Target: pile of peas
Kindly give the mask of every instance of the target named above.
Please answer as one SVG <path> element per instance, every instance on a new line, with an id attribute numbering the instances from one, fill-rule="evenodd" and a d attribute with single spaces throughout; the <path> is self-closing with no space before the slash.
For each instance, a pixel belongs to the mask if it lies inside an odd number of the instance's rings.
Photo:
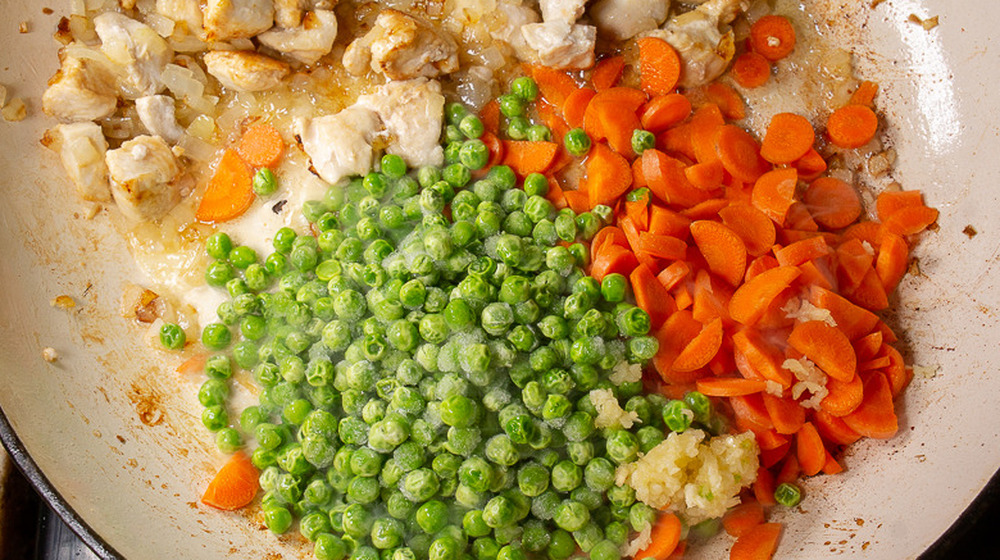
<path id="1" fill-rule="evenodd" d="M 206 281 L 231 296 L 216 310 L 220 321 L 204 326 L 200 342 L 215 354 L 208 358 L 198 398 L 204 408 L 202 418 L 223 452 L 232 453 L 253 442 L 252 462 L 260 469 L 264 523 L 277 535 L 298 527 L 319 560 L 487 560 L 566 559 L 580 549 L 596 560 L 619 560 L 619 546 L 656 519 L 656 511 L 636 500 L 632 488 L 614 485 L 615 469 L 658 445 L 669 432 L 712 423 L 711 405 L 703 395 L 692 392 L 681 402 L 642 392 L 641 382 L 610 383 L 608 374 L 621 363 L 646 363 L 658 350 L 647 313 L 628 302 L 628 281 L 615 273 L 598 282 L 586 274 L 587 241 L 610 219 L 611 209 L 601 206 L 581 214 L 557 209 L 546 199 L 548 179 L 535 173 L 519 183 L 511 168 L 498 165 L 474 182 L 471 172 L 486 165 L 481 122 L 459 105 L 450 105 L 448 113 L 446 166 L 408 170 L 400 156 L 384 155 L 379 169 L 307 203 L 302 210 L 318 234 L 300 235 L 285 227 L 273 236 L 274 252 L 264 258 L 220 232 L 208 238 Z M 607 389 L 641 421 L 632 428 L 595 429 L 590 390 Z M 261 388 L 259 403 L 236 414 L 227 398 L 235 368 L 249 371 Z M 160 334 L 165 347 L 183 347 L 183 330 L 167 324 Z"/>

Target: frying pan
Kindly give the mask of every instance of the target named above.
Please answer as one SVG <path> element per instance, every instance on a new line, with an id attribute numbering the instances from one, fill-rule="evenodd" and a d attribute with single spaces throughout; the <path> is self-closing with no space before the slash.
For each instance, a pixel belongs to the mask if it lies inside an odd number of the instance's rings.
<path id="1" fill-rule="evenodd" d="M 0 34 L 0 82 L 29 103 L 29 119 L 0 125 L 0 164 L 3 198 L 0 208 L 0 402 L 4 442 L 54 506 L 102 556 L 136 559 L 170 556 L 188 559 L 308 557 L 308 547 L 294 537 L 272 538 L 253 513 L 222 514 L 198 504 L 199 492 L 222 461 L 199 423 L 195 384 L 178 380 L 165 359 L 138 343 L 143 329 L 122 319 L 117 312 L 123 285 L 141 280 L 123 241 L 103 214 L 88 220 L 53 156 L 37 144 L 49 121 L 40 114 L 39 98 L 57 63 L 50 31 L 69 6 L 52 2 L 56 15 L 46 15 L 35 0 L 4 1 L 4 26 Z M 812 558 L 841 555 L 893 560 L 916 557 L 931 546 L 967 509 L 1000 465 L 1000 388 L 997 314 L 1000 301 L 1000 90 L 1000 52 L 993 26 L 1000 18 L 1000 4 L 993 0 L 887 0 L 870 10 L 868 0 L 815 0 L 806 3 L 821 22 L 831 28 L 832 41 L 853 53 L 860 74 L 881 82 L 879 102 L 899 159 L 893 177 L 908 188 L 924 190 L 928 202 L 941 210 L 938 230 L 926 234 L 915 253 L 920 271 L 905 278 L 891 320 L 905 328 L 901 343 L 909 362 L 929 367 L 936 375 L 918 375 L 902 400 L 900 433 L 892 441 L 862 441 L 844 456 L 847 472 L 837 477 L 816 477 L 804 483 L 808 497 L 798 510 L 777 514 L 786 525 L 779 558 Z M 701 549 L 698 558 L 720 558 L 728 541 L 724 538 Z M 66 311 L 49 305 L 57 295 L 70 295 L 78 305 Z M 940 26 L 929 31 L 909 18 L 939 16 Z M 41 359 L 43 347 L 55 348 L 60 358 L 52 364 Z M 16 32 L 20 21 L 29 21 L 29 34 Z"/>

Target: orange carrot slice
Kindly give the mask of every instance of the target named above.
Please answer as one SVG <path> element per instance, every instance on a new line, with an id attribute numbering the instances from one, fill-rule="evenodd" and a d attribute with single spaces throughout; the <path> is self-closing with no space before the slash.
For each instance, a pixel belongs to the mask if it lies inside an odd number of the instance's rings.
<path id="1" fill-rule="evenodd" d="M 283 156 L 285 147 L 284 142 L 277 128 L 268 124 L 256 124 L 247 129 L 243 134 L 237 148 L 238 154 L 248 165 L 259 168 L 275 166 Z"/>
<path id="2" fill-rule="evenodd" d="M 789 335 L 788 340 L 789 345 L 806 356 L 832 378 L 846 382 L 850 381 L 855 375 L 857 370 L 857 363 L 855 351 L 849 340 L 842 331 L 821 321 L 808 321 L 796 325 Z"/>
<path id="3" fill-rule="evenodd" d="M 679 56 L 672 46 L 664 40 L 653 37 L 646 37 L 637 41 L 639 48 L 639 59 L 640 81 L 642 90 L 651 95 L 665 95 L 673 92 L 680 78 L 682 66 Z"/>
<path id="4" fill-rule="evenodd" d="M 798 268 L 785 266 L 763 272 L 739 287 L 733 295 L 729 305 L 730 316 L 736 321 L 746 325 L 751 325 L 757 322 L 779 294 L 787 288 L 802 273 Z"/>
<path id="5" fill-rule="evenodd" d="M 206 223 L 217 223 L 231 220 L 243 214 L 251 205 L 255 199 L 250 171 L 246 165 L 235 150 L 226 150 L 218 164 L 196 212 L 196 220 Z"/>
<path id="6" fill-rule="evenodd" d="M 771 171 L 758 178 L 754 185 L 751 197 L 751 203 L 778 224 L 784 223 L 788 210 L 795 201 L 794 196 L 798 178 L 798 172 L 793 168 L 784 168 Z"/>
<path id="7" fill-rule="evenodd" d="M 722 223 L 705 220 L 701 220 L 692 223 L 690 227 L 691 234 L 699 250 L 706 260 L 711 271 L 719 276 L 733 286 L 739 286 L 745 272 L 747 254 L 745 245 L 738 235 Z"/>
<path id="8" fill-rule="evenodd" d="M 859 434 L 876 439 L 888 439 L 894 436 L 898 430 L 898 421 L 893 406 L 891 388 L 883 373 L 870 373 L 864 383 L 864 398 L 860 406 L 853 412 L 843 418 L 844 423 Z"/>
<path id="9" fill-rule="evenodd" d="M 720 350 L 723 340 L 723 334 L 722 321 L 718 318 L 705 325 L 697 336 L 688 343 L 675 360 L 672 368 L 677 371 L 688 372 L 696 370 L 706 366 Z"/>
<path id="10" fill-rule="evenodd" d="M 791 113 L 778 113 L 772 118 L 762 143 L 760 154 L 767 161 L 777 164 L 789 164 L 803 157 L 812 147 L 815 141 L 815 132 L 810 122 L 802 116 Z"/>
<path id="11" fill-rule="evenodd" d="M 245 453 L 237 451 L 217 473 L 208 486 L 201 499 L 203 503 L 212 507 L 223 510 L 234 510 L 244 507 L 253 501 L 259 488 L 258 479 L 259 473 Z"/>

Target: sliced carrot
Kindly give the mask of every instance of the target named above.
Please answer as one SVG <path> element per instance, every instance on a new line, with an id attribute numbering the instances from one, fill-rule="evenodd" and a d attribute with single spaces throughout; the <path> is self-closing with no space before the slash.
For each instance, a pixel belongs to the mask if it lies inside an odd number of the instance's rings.
<path id="1" fill-rule="evenodd" d="M 658 95 L 649 100 L 641 111 L 641 122 L 643 129 L 656 133 L 661 132 L 681 122 L 691 114 L 692 108 L 691 104 L 686 96 L 676 93 L 671 93 L 664 95 Z"/>
<path id="2" fill-rule="evenodd" d="M 723 337 L 722 321 L 717 318 L 702 328 L 701 332 L 690 341 L 676 358 L 672 367 L 675 371 L 688 372 L 703 368 L 715 357 L 722 345 Z"/>
<path id="3" fill-rule="evenodd" d="M 700 371 L 690 372 L 679 372 L 671 368 L 675 359 L 688 344 L 692 340 L 700 333 L 703 325 L 694 319 L 691 312 L 683 308 L 668 317 L 662 327 L 657 330 L 655 335 L 659 342 L 659 350 L 652 360 L 654 367 L 664 381 L 668 383 L 689 383 L 693 382 L 703 375 Z"/>
<path id="4" fill-rule="evenodd" d="M 649 557 L 658 560 L 667 560 L 679 545 L 683 526 L 678 517 L 672 513 L 664 513 L 659 516 L 650 533 L 650 544 L 644 549 L 636 554 L 636 557 L 643 558 Z"/>
<path id="5" fill-rule="evenodd" d="M 729 200 L 724 198 L 717 198 L 703 201 L 681 211 L 682 215 L 692 220 L 713 220 L 717 217 L 720 210 L 730 204 Z M 703 164 L 694 164 L 698 166 Z"/>
<path id="6" fill-rule="evenodd" d="M 730 560 L 770 560 L 777 548 L 782 529 L 782 525 L 775 523 L 765 523 L 755 527 L 737 539 L 730 552 Z"/>
<path id="7" fill-rule="evenodd" d="M 591 241 L 591 258 L 594 259 L 599 249 L 606 243 L 615 244 L 624 247 L 628 247 L 628 241 L 624 233 L 621 229 L 615 226 L 606 226 L 598 231 Z"/>
<path id="8" fill-rule="evenodd" d="M 890 363 L 883 368 L 890 385 L 892 394 L 894 398 L 898 396 L 912 379 L 912 370 L 906 367 L 902 356 L 898 350 L 888 345 L 884 345 L 882 350 Z"/>
<path id="9" fill-rule="evenodd" d="M 880 221 L 885 222 L 893 213 L 904 208 L 925 206 L 921 192 L 916 190 L 901 191 L 884 191 L 879 194 L 876 199 L 876 212 Z"/>
<path id="10" fill-rule="evenodd" d="M 851 239 L 841 244 L 836 250 L 836 257 L 838 269 L 838 278 L 841 289 L 853 288 L 859 285 L 874 263 L 874 256 L 867 251 L 862 242 L 856 239 Z"/>
<path id="11" fill-rule="evenodd" d="M 589 211 L 593 208 L 589 201 L 589 195 L 587 190 L 576 189 L 564 191 L 563 195 L 569 207 L 578 214 Z"/>
<path id="12" fill-rule="evenodd" d="M 244 507 L 253 501 L 259 488 L 258 478 L 259 473 L 245 453 L 237 451 L 217 473 L 208 486 L 201 499 L 202 503 L 218 509 L 230 511 Z"/>
<path id="13" fill-rule="evenodd" d="M 667 291 L 646 265 L 640 264 L 631 273 L 630 278 L 633 292 L 638 306 L 649 314 L 652 328 L 659 328 L 676 309 L 675 303 Z"/>
<path id="14" fill-rule="evenodd" d="M 616 273 L 625 275 L 629 275 L 639 264 L 633 252 L 624 247 L 616 245 L 606 245 L 603 249 L 599 250 L 592 260 L 591 269 L 591 275 L 599 281 L 609 274 Z"/>
<path id="15" fill-rule="evenodd" d="M 489 159 L 486 168 L 486 170 L 500 164 L 503 160 L 504 154 L 504 145 L 497 135 L 485 130 L 480 139 L 486 146 L 489 152 Z"/>
<path id="16" fill-rule="evenodd" d="M 588 105 L 584 115 L 584 128 L 594 140 L 607 139 L 610 146 L 617 152 L 629 158 L 633 156 L 631 141 L 634 130 L 641 126 L 636 111 L 647 101 L 644 93 L 636 89 L 621 87 L 614 87 L 597 93 Z"/>
<path id="17" fill-rule="evenodd" d="M 722 82 L 715 81 L 709 84 L 704 90 L 709 101 L 719 106 L 720 109 L 725 117 L 730 120 L 742 120 L 746 115 L 746 109 L 744 101 L 732 87 Z"/>
<path id="18" fill-rule="evenodd" d="M 872 109 L 863 105 L 848 105 L 833 112 L 827 120 L 827 133 L 831 141 L 839 147 L 847 149 L 858 148 L 867 144 L 874 138 L 878 127 L 878 119 Z"/>
<path id="19" fill-rule="evenodd" d="M 856 354 L 847 336 L 836 327 L 832 327 L 821 321 L 807 321 L 796 325 L 788 336 L 789 345 L 806 356 L 832 378 L 846 382 L 850 381 L 856 374 L 857 368 Z"/>
<path id="20" fill-rule="evenodd" d="M 832 251 L 823 236 L 818 236 L 801 240 L 774 251 L 775 256 L 781 266 L 797 266 L 801 264 L 830 254 Z"/>
<path id="21" fill-rule="evenodd" d="M 530 73 L 537 84 L 542 97 L 547 101 L 557 107 L 562 107 L 567 97 L 578 89 L 576 82 L 564 72 L 536 64 L 528 65 Z"/>
<path id="22" fill-rule="evenodd" d="M 545 197 L 545 198 L 550 201 L 557 210 L 560 210 L 568 207 L 568 203 L 566 200 L 564 191 L 558 181 L 554 177 L 548 176 L 549 189 Z"/>
<path id="23" fill-rule="evenodd" d="M 725 125 L 725 119 L 719 107 L 711 102 L 695 110 L 690 122 L 692 147 L 697 161 L 702 163 L 715 161 L 720 159 L 716 151 L 715 140 L 718 130 Z"/>
<path id="24" fill-rule="evenodd" d="M 856 105 L 872 106 L 874 99 L 878 92 L 879 88 L 878 84 L 870 81 L 863 81 L 851 96 L 849 104 Z"/>
<path id="25" fill-rule="evenodd" d="M 639 251 L 646 253 L 653 257 L 670 260 L 679 261 L 685 258 L 687 253 L 687 243 L 680 239 L 672 236 L 651 234 L 647 232 L 640 232 L 639 237 Z"/>
<path id="26" fill-rule="evenodd" d="M 208 357 L 208 355 L 204 353 L 198 353 L 186 360 L 176 367 L 175 372 L 183 376 L 186 376 L 203 373 L 205 369 L 205 365 Z"/>
<path id="27" fill-rule="evenodd" d="M 802 427 L 805 422 L 805 409 L 795 401 L 788 398 L 778 397 L 765 393 L 763 397 L 764 404 L 772 421 L 775 430 L 780 434 L 789 435 L 798 432 Z"/>
<path id="28" fill-rule="evenodd" d="M 736 321 L 746 325 L 752 325 L 758 321 L 778 295 L 788 287 L 802 273 L 798 268 L 784 266 L 765 271 L 740 286 L 733 295 L 729 305 L 730 316 Z"/>
<path id="29" fill-rule="evenodd" d="M 707 378 L 697 380 L 696 384 L 699 392 L 712 397 L 725 397 L 740 396 L 763 392 L 766 386 L 765 381 L 741 378 Z"/>
<path id="30" fill-rule="evenodd" d="M 639 64 L 641 88 L 650 95 L 665 95 L 673 92 L 676 87 L 681 74 L 682 66 L 679 56 L 672 46 L 664 40 L 653 37 L 647 37 L 638 40 L 639 52 Z"/>
<path id="31" fill-rule="evenodd" d="M 824 159 L 813 147 L 802 157 L 796 161 L 794 165 L 798 172 L 801 179 L 805 181 L 812 181 L 820 177 L 828 168 L 827 162 Z"/>
<path id="32" fill-rule="evenodd" d="M 768 253 L 775 242 L 776 234 L 774 223 L 761 211 L 753 206 L 746 204 L 734 204 L 719 210 L 719 215 L 725 225 L 734 231 L 744 243 L 748 254 L 755 257 Z"/>
<path id="33" fill-rule="evenodd" d="M 771 468 L 784 460 L 787 456 L 792 446 L 790 441 L 783 445 L 773 449 L 767 450 L 762 450 L 760 454 L 760 465 L 766 468 Z"/>
<path id="34" fill-rule="evenodd" d="M 734 61 L 730 71 L 734 80 L 742 87 L 749 89 L 760 87 L 767 83 L 771 75 L 771 64 L 769 60 L 760 54 L 756 52 L 749 51 L 738 56 Z"/>
<path id="35" fill-rule="evenodd" d="M 691 221 L 689 218 L 654 203 L 650 210 L 650 215 L 649 234 L 666 235 L 683 239 L 687 237 Z"/>
<path id="36" fill-rule="evenodd" d="M 595 90 L 588 88 L 581 88 L 568 95 L 562 108 L 563 116 L 569 127 L 576 128 L 582 128 L 584 125 L 584 117 L 589 104 L 596 94 Z"/>
<path id="37" fill-rule="evenodd" d="M 730 536 L 739 537 L 748 532 L 753 528 L 763 523 L 765 519 L 763 506 L 758 501 L 748 501 L 748 502 L 738 505 L 729 510 L 724 516 L 722 520 L 722 524 L 724 529 Z"/>
<path id="38" fill-rule="evenodd" d="M 780 164 L 790 164 L 801 158 L 812 148 L 815 141 L 815 132 L 810 122 L 805 118 L 799 115 L 791 113 L 780 113 L 773 116 L 771 120 L 761 145 L 760 156 L 771 163 Z"/>
<path id="39" fill-rule="evenodd" d="M 874 311 L 879 311 L 888 308 L 888 296 L 876 271 L 872 268 L 864 277 L 859 285 L 849 291 L 845 291 L 845 295 L 853 302 L 867 309 Z"/>
<path id="40" fill-rule="evenodd" d="M 757 477 L 752 487 L 756 500 L 764 506 L 773 506 L 777 505 L 774 495 L 776 487 L 774 476 L 767 468 L 760 467 L 758 471 Z"/>
<path id="41" fill-rule="evenodd" d="M 586 163 L 589 198 L 591 207 L 601 204 L 613 206 L 615 201 L 628 190 L 631 183 L 631 169 L 628 162 L 620 155 L 614 152 L 601 143 L 597 143 L 593 147 Z"/>
<path id="42" fill-rule="evenodd" d="M 773 256 L 765 254 L 753 260 L 747 268 L 747 272 L 745 277 L 745 281 L 749 281 L 760 274 L 767 271 L 778 267 L 777 261 Z"/>
<path id="43" fill-rule="evenodd" d="M 794 483 L 799 477 L 801 473 L 801 469 L 798 460 L 797 454 L 789 454 L 783 464 L 776 477 L 776 481 L 778 484 L 787 483 Z"/>
<path id="44" fill-rule="evenodd" d="M 850 226 L 842 232 L 841 236 L 843 240 L 856 239 L 867 243 L 874 249 L 878 249 L 881 243 L 881 239 L 885 232 L 884 226 L 877 222 L 868 221 L 856 223 Z"/>
<path id="45" fill-rule="evenodd" d="M 745 272 L 747 251 L 744 243 L 733 230 L 721 223 L 707 220 L 701 220 L 692 223 L 690 227 L 691 234 L 699 250 L 706 260 L 710 269 L 734 287 L 740 285 Z"/>
<path id="46" fill-rule="evenodd" d="M 732 125 L 725 125 L 716 131 L 714 139 L 715 151 L 726 171 L 738 179 L 745 182 L 755 182 L 765 172 L 765 168 L 760 157 L 760 147 L 756 140 L 742 128 Z"/>
<path id="47" fill-rule="evenodd" d="M 853 343 L 859 361 L 872 359 L 883 349 L 883 339 L 881 331 L 876 331 L 859 339 Z"/>
<path id="48" fill-rule="evenodd" d="M 647 181 L 648 186 L 659 199 L 670 205 L 686 208 L 712 198 L 711 193 L 699 189 L 690 184 L 684 172 L 686 166 L 680 161 L 670 157 L 657 149 L 646 149 L 642 155 L 643 173 Z"/>
<path id="49" fill-rule="evenodd" d="M 682 155 L 690 160 L 696 159 L 692 141 L 691 127 L 689 123 L 683 123 L 675 126 L 665 131 L 657 136 L 656 148 L 661 151 L 674 156 Z"/>
<path id="50" fill-rule="evenodd" d="M 827 453 L 822 440 L 814 425 L 810 422 L 806 422 L 801 429 L 796 435 L 796 448 L 798 461 L 803 474 L 807 476 L 813 476 L 819 473 L 826 462 L 826 457 Z"/>
<path id="51" fill-rule="evenodd" d="M 841 418 L 834 416 L 823 410 L 817 410 L 813 416 L 813 421 L 817 430 L 823 439 L 828 442 L 835 445 L 849 445 L 860 439 L 861 435 L 856 432 L 847 425 Z"/>
<path id="52" fill-rule="evenodd" d="M 793 168 L 783 168 L 768 172 L 758 178 L 754 185 L 751 200 L 752 204 L 778 224 L 783 224 L 789 208 L 795 201 L 794 197 L 799 173 Z"/>
<path id="53" fill-rule="evenodd" d="M 686 278 L 690 272 L 690 268 L 686 262 L 678 260 L 665 267 L 656 277 L 660 282 L 668 291 L 673 289 L 680 282 Z"/>
<path id="54" fill-rule="evenodd" d="M 539 142 L 503 140 L 504 149 L 503 164 L 509 166 L 520 178 L 533 173 L 544 173 L 554 160 L 558 149 L 558 144 L 551 142 L 537 141 Z"/>
<path id="55" fill-rule="evenodd" d="M 274 126 L 267 124 L 255 124 L 244 132 L 237 147 L 237 151 L 242 160 L 249 165 L 256 168 L 273 167 L 280 161 L 284 153 L 285 145 L 280 133 Z"/>
<path id="56" fill-rule="evenodd" d="M 255 194 L 252 187 L 252 178 L 249 169 L 235 150 L 225 150 L 209 183 L 196 212 L 196 217 L 198 221 L 206 223 L 216 223 L 228 221 L 242 215 L 251 205 L 255 199 Z"/>
<path id="57" fill-rule="evenodd" d="M 760 393 L 731 397 L 729 401 L 733 409 L 733 413 L 739 423 L 754 428 L 755 430 L 762 431 L 773 429 L 773 425 L 771 420 L 765 407 Z"/>
<path id="58" fill-rule="evenodd" d="M 771 61 L 776 61 L 786 57 L 793 51 L 796 43 L 796 34 L 794 28 L 788 18 L 776 15 L 765 15 L 752 24 L 750 32 L 750 45 L 753 51 L 758 53 Z"/>
<path id="59" fill-rule="evenodd" d="M 844 467 L 827 451 L 824 465 L 822 468 L 822 472 L 825 474 L 832 475 L 841 473 L 844 471 Z"/>
<path id="60" fill-rule="evenodd" d="M 687 167 L 684 171 L 686 177 L 690 183 L 699 189 L 706 191 L 718 189 L 723 184 L 725 169 L 721 161 L 714 161 L 716 162 L 700 163 Z"/>
<path id="61" fill-rule="evenodd" d="M 905 274 L 908 267 L 909 248 L 903 238 L 889 232 L 883 237 L 883 241 L 878 253 L 875 265 L 876 272 L 886 292 L 891 294 Z"/>
<path id="62" fill-rule="evenodd" d="M 479 116 L 483 124 L 484 130 L 496 136 L 499 136 L 500 122 L 500 111 L 498 99 L 491 99 L 482 109 Z"/>
<path id="63" fill-rule="evenodd" d="M 853 412 L 843 418 L 845 424 L 863 436 L 879 439 L 889 439 L 898 432 L 898 421 L 893 406 L 891 388 L 884 374 L 873 371 L 864 382 L 864 398 L 860 406 Z"/>
<path id="64" fill-rule="evenodd" d="M 594 68 L 591 75 L 591 82 L 597 91 L 602 91 L 615 86 L 621 78 L 625 65 L 624 57 L 619 56 L 613 56 L 599 61 Z"/>
<path id="65" fill-rule="evenodd" d="M 831 177 L 822 177 L 813 181 L 806 190 L 803 197 L 803 201 L 809 209 L 812 216 L 818 223 L 829 229 L 838 229 L 846 227 L 858 219 L 862 211 L 861 201 L 854 187 L 844 181 Z"/>
<path id="66" fill-rule="evenodd" d="M 937 221 L 939 214 L 938 210 L 924 206 L 919 207 L 911 207 L 900 209 L 889 216 L 883 223 L 886 231 L 900 235 L 914 235 L 924 230 Z"/>
<path id="67" fill-rule="evenodd" d="M 858 306 L 833 291 L 816 286 L 811 286 L 809 296 L 809 300 L 813 305 L 830 311 L 838 327 L 850 340 L 855 340 L 871 332 L 879 321 L 878 317 L 869 311 Z"/>

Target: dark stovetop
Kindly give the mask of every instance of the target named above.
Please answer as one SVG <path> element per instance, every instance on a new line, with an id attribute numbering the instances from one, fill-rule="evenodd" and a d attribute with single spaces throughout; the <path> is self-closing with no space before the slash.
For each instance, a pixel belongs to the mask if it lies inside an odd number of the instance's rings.
<path id="1" fill-rule="evenodd" d="M 36 495 L 30 485 L 16 469 L 11 469 L 10 478 L 4 482 L 7 498 L 0 511 L 4 518 L 0 522 L 4 534 L 0 536 L 0 560 L 100 560 Z M 995 543 L 995 535 L 1000 523 L 1000 492 L 994 483 L 987 492 L 989 496 L 973 507 L 972 518 L 947 546 L 936 547 L 932 554 L 923 556 L 920 560 L 949 560 L 955 558 L 1000 559 L 1000 552 Z"/>

